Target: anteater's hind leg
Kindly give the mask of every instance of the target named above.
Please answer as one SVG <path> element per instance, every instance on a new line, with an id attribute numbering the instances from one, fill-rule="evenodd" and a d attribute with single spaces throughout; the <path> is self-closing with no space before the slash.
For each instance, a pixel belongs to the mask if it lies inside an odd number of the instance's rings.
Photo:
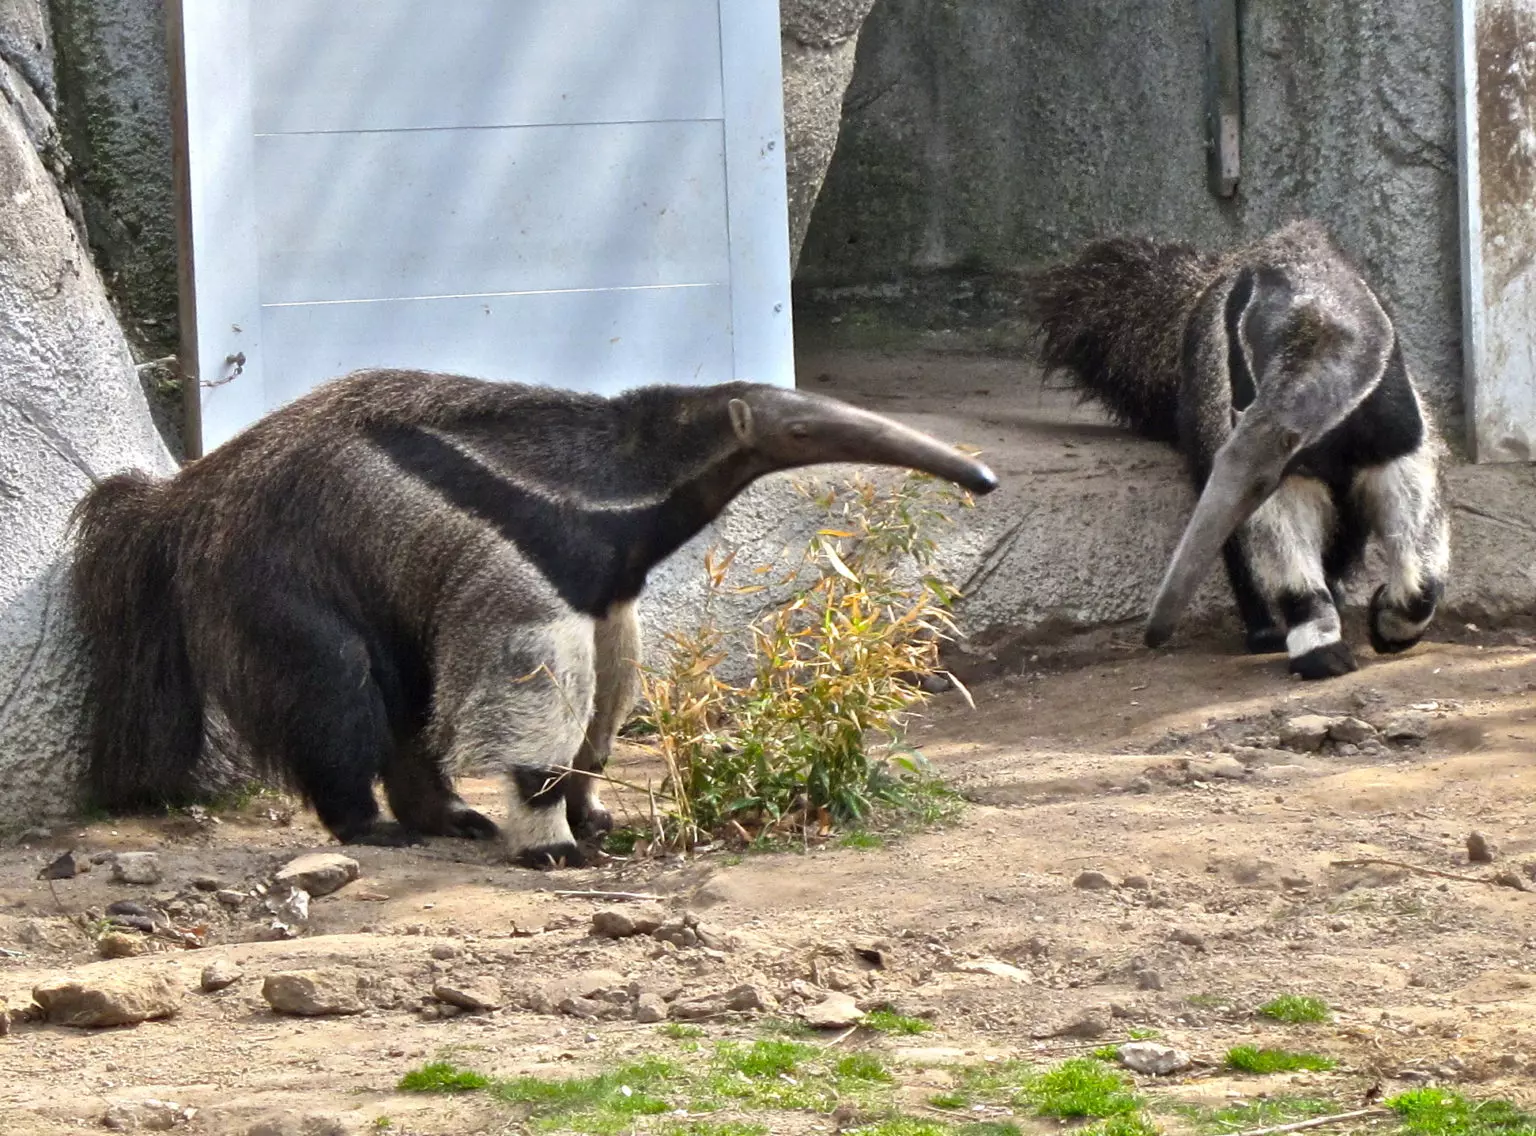
<path id="1" fill-rule="evenodd" d="M 1395 653 L 1416 645 L 1432 619 L 1444 591 L 1449 569 L 1449 524 L 1432 453 L 1424 446 L 1407 456 L 1360 472 L 1354 482 L 1354 495 L 1383 547 L 1389 578 L 1372 596 L 1369 615 L 1371 644 L 1378 653 Z"/>
<path id="2" fill-rule="evenodd" d="M 600 774 L 606 768 L 617 733 L 639 698 L 641 639 L 635 604 L 616 605 L 605 619 L 597 621 L 595 628 L 595 688 L 593 712 L 574 766 L 583 773 Z M 613 827 L 610 814 L 600 799 L 598 778 L 578 775 L 569 798 L 569 823 L 577 840 L 591 840 L 606 833 Z"/>
<path id="3" fill-rule="evenodd" d="M 1336 513 L 1328 487 L 1314 478 L 1287 477 L 1279 488 L 1241 528 L 1236 539 L 1256 591 L 1283 622 L 1290 670 L 1307 680 L 1345 674 L 1357 668 L 1351 651 L 1342 640 L 1340 619 L 1324 566 L 1324 554 L 1331 541 L 1336 522 Z"/>
<path id="4" fill-rule="evenodd" d="M 400 845 L 411 839 L 399 826 L 381 820 L 372 784 L 392 754 L 395 744 L 383 693 L 374 676 L 366 641 L 331 611 L 296 597 L 265 597 L 260 612 L 233 613 L 220 641 L 215 694 L 234 728 L 264 764 L 281 770 L 310 802 L 329 831 L 343 843 Z M 242 681 L 249 674 L 259 675 L 259 682 Z"/>

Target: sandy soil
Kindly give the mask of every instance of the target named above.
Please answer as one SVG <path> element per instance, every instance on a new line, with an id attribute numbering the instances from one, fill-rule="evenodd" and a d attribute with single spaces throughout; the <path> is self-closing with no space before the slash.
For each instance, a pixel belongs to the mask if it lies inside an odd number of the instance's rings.
<path id="1" fill-rule="evenodd" d="M 1278 658 L 1243 658 L 1208 640 L 1154 655 L 1111 633 L 977 686 L 974 712 L 954 693 L 937 699 L 914 740 L 970 803 L 955 826 L 902 837 L 881 848 L 691 858 L 541 874 L 498 865 L 483 848 L 445 840 L 414 850 L 351 849 L 363 876 L 315 903 L 301 937 L 274 942 L 258 895 L 229 908 L 192 881 L 247 893 L 295 854 L 328 845 L 310 816 L 267 798 L 213 820 L 182 816 L 85 825 L 0 851 L 0 1000 L 24 1009 L 36 984 L 63 974 L 170 972 L 187 992 L 176 1017 L 120 1029 L 80 1030 L 20 1018 L 0 1044 L 0 1133 L 56 1133 L 98 1127 L 113 1106 L 154 1098 L 196 1110 L 181 1132 L 360 1133 L 387 1115 L 398 1133 L 518 1132 L 516 1117 L 485 1099 L 395 1094 L 401 1073 L 447 1052 L 485 1072 L 570 1071 L 664 1044 L 651 1027 L 536 1012 L 547 983 L 594 967 L 695 997 L 749 981 L 794 1013 L 797 983 L 849 985 L 858 998 L 934 1014 L 935 1032 L 910 1040 L 855 1037 L 844 1043 L 916 1052 L 927 1062 L 1004 1051 L 1054 1060 L 1091 1044 L 1055 1032 L 1096 1015 L 1110 1041 L 1144 1025 L 1209 1061 L 1245 1039 L 1318 1050 L 1339 1058 L 1343 1072 L 1299 1078 L 1345 1100 L 1382 1078 L 1392 1090 L 1428 1076 L 1536 1105 L 1536 653 L 1529 640 L 1458 629 L 1453 637 L 1392 660 L 1365 659 L 1361 673 L 1318 686 L 1289 681 Z M 592 913 L 615 904 L 558 894 L 581 889 L 653 893 L 732 939 L 727 950 L 666 949 L 650 938 L 600 939 L 589 934 Z M 363 1013 L 307 1019 L 277 1016 L 260 996 L 265 973 L 302 967 L 350 967 L 362 981 Z M 124 898 L 171 910 L 176 926 L 203 930 L 207 946 L 98 960 L 99 914 Z M 1276 742 L 1285 718 L 1337 713 L 1427 736 L 1295 753 Z M 44 864 L 71 846 L 81 853 L 157 849 L 165 877 L 149 888 L 111 882 L 107 863 L 53 885 L 33 878 Z M 431 986 L 441 977 L 493 979 L 507 1006 L 494 1012 L 438 1018 Z M 1287 1028 L 1254 1016 L 1255 1006 L 1285 991 L 1320 995 L 1339 1011 L 1331 1025 Z M 1262 1088 L 1200 1066 L 1167 1091 L 1219 1101 Z M 198 990 L 198 973 L 215 958 L 237 962 L 246 978 L 215 994 Z M 1476 829 L 1496 846 L 1494 863 L 1468 865 L 1465 840 Z M 635 780 L 656 774 L 644 750 L 626 750 L 617 773 Z M 470 780 L 466 795 L 495 815 L 499 786 Z M 752 1033 L 751 1020 L 705 1022 L 715 1036 Z M 852 949 L 881 943 L 887 966 L 873 970 Z M 963 968 L 981 958 L 1013 964 L 1011 977 Z M 1103 873 L 1111 887 L 1075 886 L 1083 871 Z M 803 1131 L 832 1131 L 830 1118 L 804 1117 Z"/>

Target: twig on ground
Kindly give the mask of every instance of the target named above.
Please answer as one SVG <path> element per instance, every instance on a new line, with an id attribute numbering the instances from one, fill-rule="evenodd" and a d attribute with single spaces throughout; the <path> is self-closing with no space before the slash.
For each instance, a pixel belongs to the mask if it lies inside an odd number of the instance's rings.
<path id="1" fill-rule="evenodd" d="M 1375 866 L 1390 866 L 1416 873 L 1461 882 L 1475 883 L 1493 886 L 1500 886 L 1492 879 L 1463 875 L 1415 865 L 1397 860 L 1374 858 L 1360 858 L 1347 860 L 1333 861 L 1330 866 L 1340 868 Z"/>
<path id="2" fill-rule="evenodd" d="M 556 890 L 551 893 L 557 897 L 625 901 L 660 901 L 666 898 L 658 894 L 634 892 L 590 890 Z"/>
<path id="3" fill-rule="evenodd" d="M 1391 1110 L 1379 1106 L 1362 1109 L 1280 1125 L 1247 1130 L 1231 1136 L 1272 1136 L 1369 1117 L 1391 1115 Z"/>
<path id="4" fill-rule="evenodd" d="M 850 1037 L 858 1030 L 859 1026 L 855 1025 L 849 1027 L 843 1032 L 836 1037 L 827 1042 L 822 1045 L 822 1049 L 830 1049 L 837 1046 Z"/>

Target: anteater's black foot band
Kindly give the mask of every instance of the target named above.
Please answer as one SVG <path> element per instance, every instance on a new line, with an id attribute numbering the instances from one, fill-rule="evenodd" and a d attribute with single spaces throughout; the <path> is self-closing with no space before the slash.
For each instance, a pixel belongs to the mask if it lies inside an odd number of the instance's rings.
<path id="1" fill-rule="evenodd" d="M 1286 653 L 1286 633 L 1277 627 L 1271 626 L 1262 628 L 1248 630 L 1245 635 L 1245 647 L 1248 653 L 1257 655 Z"/>
<path id="2" fill-rule="evenodd" d="M 345 844 L 385 847 L 403 847 L 420 844 L 423 837 L 394 822 L 381 820 L 375 820 L 366 825 L 335 831 L 336 838 Z"/>
<path id="3" fill-rule="evenodd" d="M 1434 615 L 1443 587 L 1437 584 L 1429 584 L 1403 609 L 1385 602 L 1386 585 L 1379 586 L 1371 600 L 1369 614 L 1369 630 L 1371 646 L 1379 654 L 1395 654 L 1406 650 L 1418 644 Z"/>
<path id="4" fill-rule="evenodd" d="M 518 854 L 516 862 L 523 867 L 541 870 L 547 870 L 559 868 L 579 868 L 587 866 L 586 858 L 576 843 L 569 842 L 556 844 L 549 844 L 523 850 Z"/>
<path id="5" fill-rule="evenodd" d="M 1357 670 L 1357 663 L 1350 648 L 1341 639 L 1315 648 L 1290 660 L 1289 671 L 1307 680 L 1312 680 L 1340 676 Z"/>

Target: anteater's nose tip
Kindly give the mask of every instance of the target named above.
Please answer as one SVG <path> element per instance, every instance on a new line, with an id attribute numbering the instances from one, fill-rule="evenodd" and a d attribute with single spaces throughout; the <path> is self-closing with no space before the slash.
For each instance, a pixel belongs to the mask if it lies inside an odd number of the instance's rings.
<path id="1" fill-rule="evenodd" d="M 971 491 L 979 495 L 985 495 L 998 488 L 999 482 L 997 477 L 990 468 L 978 462 L 975 473 L 965 486 Z"/>

